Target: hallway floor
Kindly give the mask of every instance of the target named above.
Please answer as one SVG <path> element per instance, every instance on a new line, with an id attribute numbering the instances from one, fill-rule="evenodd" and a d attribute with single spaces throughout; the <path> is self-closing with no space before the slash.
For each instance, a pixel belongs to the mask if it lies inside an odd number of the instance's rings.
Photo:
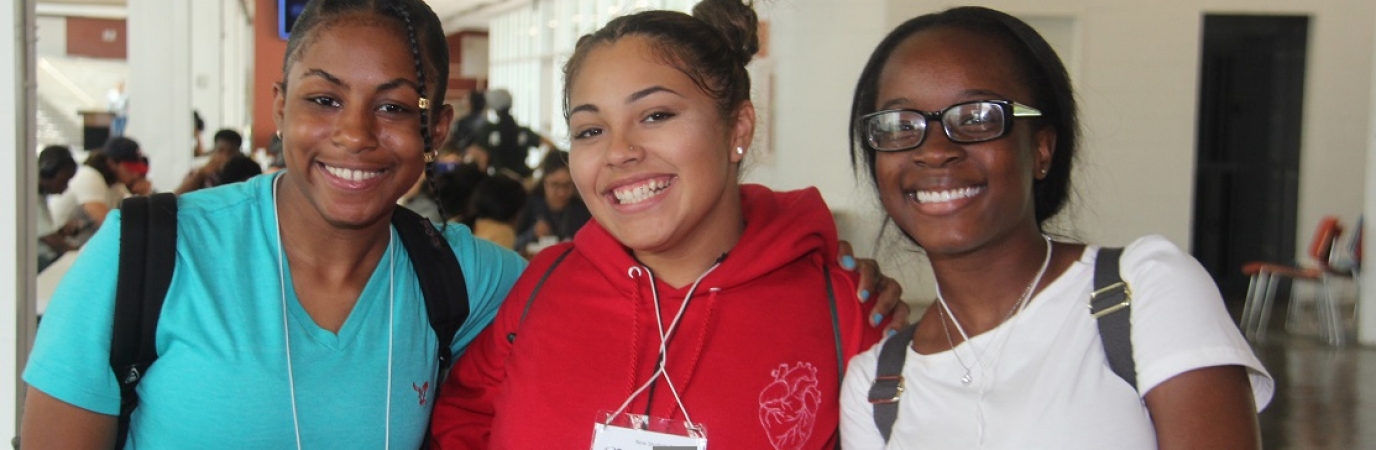
<path id="1" fill-rule="evenodd" d="M 1256 353 L 1277 382 L 1276 394 L 1269 406 L 1260 414 L 1264 448 L 1268 450 L 1303 450 L 1376 449 L 1376 348 L 1362 347 L 1352 344 L 1342 347 L 1331 347 L 1314 338 L 1287 337 L 1281 331 L 1264 341 L 1253 345 Z"/>

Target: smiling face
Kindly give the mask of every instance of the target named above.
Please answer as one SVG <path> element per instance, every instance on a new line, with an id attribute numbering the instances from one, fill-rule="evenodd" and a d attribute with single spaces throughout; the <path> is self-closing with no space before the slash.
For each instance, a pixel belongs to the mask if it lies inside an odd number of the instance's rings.
<path id="1" fill-rule="evenodd" d="M 676 251 L 686 245 L 721 252 L 734 245 L 741 228 L 741 210 L 737 180 L 738 163 L 744 157 L 733 149 L 748 148 L 755 116 L 749 102 L 743 103 L 730 120 L 722 118 L 716 103 L 680 70 L 663 62 L 645 37 L 629 36 L 590 50 L 569 91 L 571 145 L 570 170 L 576 187 L 595 219 L 622 243 L 639 254 Z"/>
<path id="2" fill-rule="evenodd" d="M 883 206 L 899 227 L 933 257 L 970 252 L 1023 233 L 1038 233 L 1031 185 L 1050 164 L 1055 133 L 1032 120 L 1016 119 L 1008 135 L 991 141 L 966 144 L 951 143 L 937 122 L 929 122 L 925 143 L 907 151 L 877 153 L 874 172 Z M 877 109 L 913 109 L 938 112 L 952 105 L 975 100 L 1010 100 L 1037 107 L 1029 88 L 1020 80 L 1011 55 L 999 40 L 960 29 L 938 28 L 916 33 L 899 45 L 886 63 L 878 79 Z"/>
<path id="3" fill-rule="evenodd" d="M 274 88 L 276 122 L 281 133 L 288 172 L 283 181 L 285 194 L 303 200 L 329 225 L 342 228 L 359 228 L 387 221 L 397 199 L 415 183 L 423 169 L 423 148 L 416 68 L 403 26 L 393 21 L 360 16 L 348 16 L 317 26 L 286 74 L 285 82 Z M 438 109 L 439 119 L 431 122 L 433 140 L 442 142 L 452 110 Z"/>

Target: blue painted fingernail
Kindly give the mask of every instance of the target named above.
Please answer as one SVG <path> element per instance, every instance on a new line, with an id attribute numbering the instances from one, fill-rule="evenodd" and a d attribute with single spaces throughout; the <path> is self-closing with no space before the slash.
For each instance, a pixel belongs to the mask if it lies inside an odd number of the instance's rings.
<path id="1" fill-rule="evenodd" d="M 856 268 L 856 264 L 855 260 L 852 256 L 848 255 L 842 257 L 841 263 L 842 267 L 846 270 L 853 270 Z"/>
<path id="2" fill-rule="evenodd" d="M 870 297 L 870 292 L 866 289 L 862 289 L 859 294 L 859 297 L 862 303 L 867 301 Z"/>
<path id="3" fill-rule="evenodd" d="M 874 326 L 878 326 L 882 320 L 883 319 L 883 315 L 878 313 L 874 313 L 872 317 L 872 323 Z"/>
<path id="4" fill-rule="evenodd" d="M 897 330 L 889 329 L 886 333 L 888 337 L 892 337 L 896 335 L 897 334 Z"/>

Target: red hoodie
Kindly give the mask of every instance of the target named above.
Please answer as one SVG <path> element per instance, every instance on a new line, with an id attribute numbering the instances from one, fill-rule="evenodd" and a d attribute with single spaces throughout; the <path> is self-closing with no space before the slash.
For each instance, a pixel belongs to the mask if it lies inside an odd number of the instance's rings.
<path id="1" fill-rule="evenodd" d="M 838 438 L 840 376 L 837 341 L 824 273 L 830 273 L 839 325 L 840 354 L 844 361 L 880 340 L 881 330 L 866 324 L 866 309 L 855 300 L 855 275 L 836 267 L 837 238 L 832 216 L 816 189 L 777 193 L 758 185 L 741 186 L 746 230 L 735 247 L 699 285 L 668 345 L 667 369 L 693 422 L 704 425 L 710 448 L 760 450 L 834 449 Z M 549 266 L 569 249 L 570 243 L 553 247 L 536 256 L 509 295 L 493 323 L 464 351 L 434 408 L 433 432 L 440 449 L 588 449 L 599 411 L 613 411 L 654 374 L 660 345 L 649 272 L 595 220 L 576 234 L 571 250 L 551 273 Z M 685 418 L 664 380 L 657 381 L 652 398 L 641 392 L 626 411 L 681 421 Z M 665 328 L 679 310 L 689 287 L 675 288 L 655 280 Z M 528 299 L 543 281 L 527 313 Z"/>

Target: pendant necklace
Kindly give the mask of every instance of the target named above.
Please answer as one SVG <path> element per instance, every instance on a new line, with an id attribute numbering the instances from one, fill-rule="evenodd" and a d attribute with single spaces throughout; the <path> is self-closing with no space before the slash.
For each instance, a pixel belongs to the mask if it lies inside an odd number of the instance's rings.
<path id="1" fill-rule="evenodd" d="M 973 382 L 973 370 L 977 367 L 984 367 L 983 357 L 989 348 L 993 346 L 1000 330 L 996 331 L 994 338 L 990 340 L 989 345 L 981 349 L 977 348 L 959 322 L 945 300 L 938 283 L 936 290 L 937 303 L 940 307 L 937 312 L 942 315 L 941 323 L 947 340 L 953 354 L 965 372 L 960 380 L 962 384 L 968 386 Z M 1046 245 L 1046 254 L 1039 270 L 1031 282 L 1024 290 L 1018 300 L 1013 305 L 1005 316 L 995 327 L 996 329 L 1017 313 L 1024 309 L 1032 296 L 1033 292 L 1042 279 L 1049 265 L 1053 249 L 1051 240 L 1049 236 L 1043 235 Z M 953 323 L 964 342 L 969 344 L 973 357 L 972 363 L 968 365 L 957 349 L 952 335 L 946 323 L 947 318 Z"/>

